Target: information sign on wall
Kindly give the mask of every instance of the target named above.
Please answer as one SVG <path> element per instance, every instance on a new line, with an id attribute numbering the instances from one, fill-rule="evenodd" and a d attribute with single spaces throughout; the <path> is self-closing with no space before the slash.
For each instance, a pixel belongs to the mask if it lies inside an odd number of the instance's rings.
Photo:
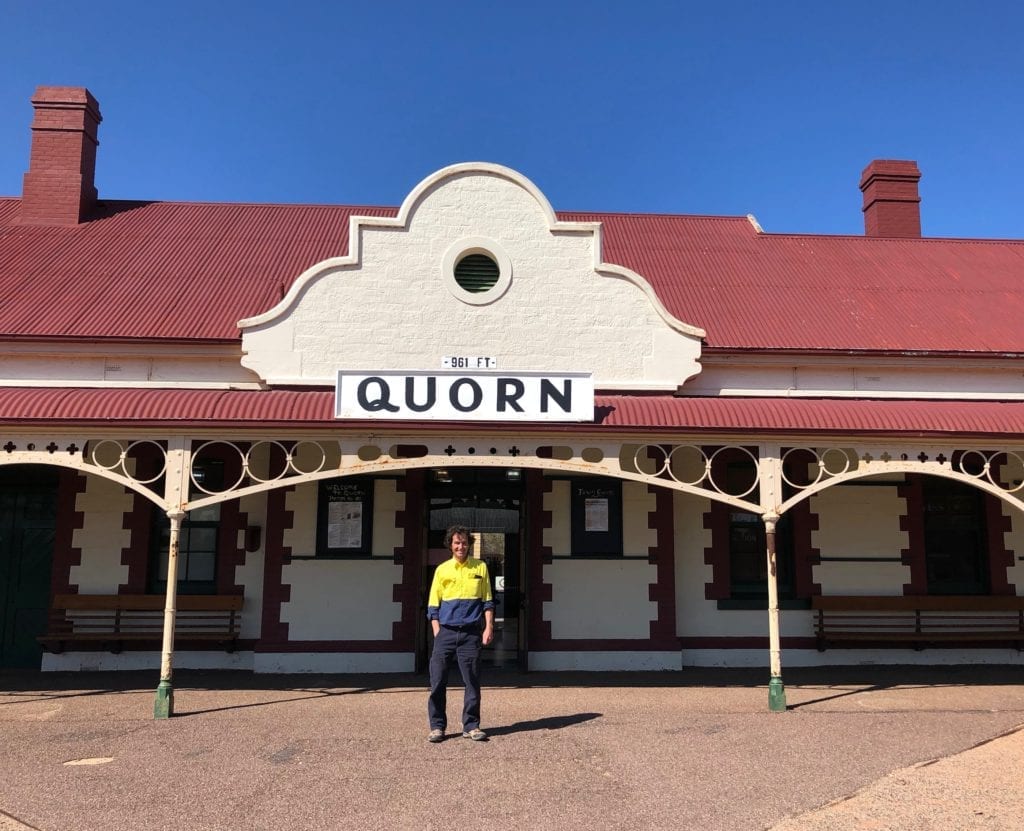
<path id="1" fill-rule="evenodd" d="M 374 482 L 372 478 L 353 477 L 334 480 L 321 481 L 319 485 L 317 523 L 317 555 L 322 557 L 336 555 L 369 555 L 371 551 L 371 541 Z"/>
<path id="2" fill-rule="evenodd" d="M 543 373 L 539 372 L 493 373 L 446 371 L 428 371 L 338 372 L 335 403 L 335 417 L 342 419 L 485 421 L 548 421 L 577 422 L 592 421 L 594 416 L 594 392 L 592 375 L 588 373 Z"/>

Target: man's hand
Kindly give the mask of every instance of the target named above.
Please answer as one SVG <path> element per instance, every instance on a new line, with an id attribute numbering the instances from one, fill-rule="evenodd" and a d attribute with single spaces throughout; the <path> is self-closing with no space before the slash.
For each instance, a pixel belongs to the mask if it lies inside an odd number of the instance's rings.
<path id="1" fill-rule="evenodd" d="M 431 624 L 434 638 L 438 636 L 440 629 L 440 625 L 438 619 L 432 619 Z"/>
<path id="2" fill-rule="evenodd" d="M 487 645 L 491 643 L 493 639 L 493 627 L 490 625 L 486 625 L 483 631 L 482 636 L 482 644 Z"/>

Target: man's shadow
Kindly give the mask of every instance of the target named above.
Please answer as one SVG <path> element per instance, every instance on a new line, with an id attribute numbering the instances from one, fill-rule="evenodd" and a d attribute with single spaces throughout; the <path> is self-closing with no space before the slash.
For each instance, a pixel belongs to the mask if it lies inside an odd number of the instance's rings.
<path id="1" fill-rule="evenodd" d="M 575 725 L 601 717 L 604 714 L 591 712 L 562 716 L 552 716 L 534 720 L 517 722 L 506 726 L 488 727 L 487 732 L 488 736 L 492 737 L 527 731 L 542 730 L 555 730 Z"/>

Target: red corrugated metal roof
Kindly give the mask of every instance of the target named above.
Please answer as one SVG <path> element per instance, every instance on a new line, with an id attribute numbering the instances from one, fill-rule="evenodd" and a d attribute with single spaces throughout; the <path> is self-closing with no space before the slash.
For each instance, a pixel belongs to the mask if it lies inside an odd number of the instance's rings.
<path id="1" fill-rule="evenodd" d="M 911 435 L 916 436 L 1001 436 L 1024 433 L 1024 402 L 758 398 L 687 398 L 667 396 L 598 395 L 595 422 L 576 425 L 504 424 L 498 428 L 510 432 L 610 429 L 617 431 L 742 432 L 746 433 Z M 0 393 L 0 422 L 10 429 L 31 424 L 127 427 L 159 426 L 196 429 L 230 427 L 238 429 L 333 428 L 452 430 L 451 423 L 432 422 L 402 423 L 340 421 L 332 418 L 334 391 L 312 390 L 225 391 L 221 390 L 93 388 L 1 388 Z M 495 425 L 461 424 L 458 429 L 469 431 L 494 429 Z"/>
<path id="2" fill-rule="evenodd" d="M 566 219 L 601 221 L 604 226 L 604 261 L 626 265 L 648 278 L 664 303 L 678 318 L 706 329 L 708 346 L 749 349 L 835 349 L 839 350 L 1024 352 L 1024 248 L 1024 242 L 758 234 L 746 218 L 581 214 L 565 214 Z"/>
<path id="3" fill-rule="evenodd" d="M 15 222 L 17 200 L 0 200 L 0 279 L 4 296 L 0 308 L 0 336 L 161 338 L 166 339 L 239 339 L 238 320 L 272 308 L 300 273 L 320 260 L 347 253 L 350 215 L 393 216 L 396 210 L 364 207 L 109 202 L 96 220 L 71 228 L 20 225 Z"/>
<path id="4" fill-rule="evenodd" d="M 584 213 L 561 213 L 560 219 L 602 222 L 605 261 L 626 266 L 649 280 L 672 315 L 707 330 L 707 346 L 729 349 L 853 350 L 1024 353 L 1024 242 L 774 235 L 757 233 L 746 218 Z M 73 228 L 18 225 L 16 199 L 0 199 L 0 336 L 238 339 L 237 321 L 271 308 L 301 272 L 322 259 L 347 253 L 350 215 L 394 216 L 396 209 L 363 207 L 109 202 L 100 217 Z"/>

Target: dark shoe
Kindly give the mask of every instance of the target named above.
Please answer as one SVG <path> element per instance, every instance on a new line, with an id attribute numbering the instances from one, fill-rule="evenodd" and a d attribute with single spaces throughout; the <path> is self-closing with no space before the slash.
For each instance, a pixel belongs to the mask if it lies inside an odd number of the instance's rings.
<path id="1" fill-rule="evenodd" d="M 432 729 L 428 735 L 428 742 L 433 743 L 438 743 L 443 741 L 445 737 L 444 731 L 440 729 Z"/>
<path id="2" fill-rule="evenodd" d="M 487 734 L 482 730 L 478 728 L 475 728 L 471 730 L 463 733 L 463 737 L 472 739 L 474 741 L 483 741 L 487 740 Z"/>

